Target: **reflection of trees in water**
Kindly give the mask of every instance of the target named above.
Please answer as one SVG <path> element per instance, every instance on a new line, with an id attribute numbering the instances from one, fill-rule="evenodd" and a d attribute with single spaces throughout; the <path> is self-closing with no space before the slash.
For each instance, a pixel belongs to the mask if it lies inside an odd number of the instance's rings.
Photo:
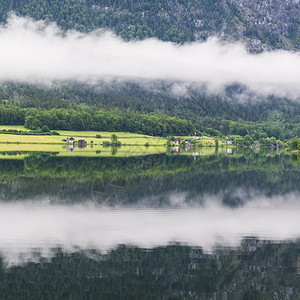
<path id="1" fill-rule="evenodd" d="M 42 261 L 38 263 L 29 263 L 8 269 L 0 268 L 0 297 L 4 299 L 125 299 L 253 299 L 299 299 L 299 276 L 298 269 L 300 248 L 300 244 L 276 244 L 266 241 L 261 241 L 254 238 L 245 238 L 239 249 L 216 249 L 214 253 L 209 254 L 203 253 L 202 248 L 173 245 L 146 250 L 134 247 L 121 246 L 107 254 L 102 254 L 93 250 L 68 254 L 53 248 L 54 256 L 50 261 Z"/>
<path id="2" fill-rule="evenodd" d="M 153 205 L 155 201 L 162 205 L 168 205 L 170 194 L 178 194 L 182 193 L 186 195 L 186 201 L 200 201 L 205 194 L 212 195 L 224 195 L 224 203 L 231 205 L 240 205 L 242 200 L 256 190 L 268 196 L 299 191 L 300 172 L 299 168 L 287 155 L 274 153 L 268 156 L 264 154 L 250 152 L 242 153 L 236 152 L 233 156 L 219 155 L 200 157 L 165 155 L 166 154 L 140 157 L 118 158 L 114 157 L 106 158 L 96 158 L 76 157 L 72 158 L 54 157 L 44 154 L 29 157 L 24 160 L 0 160 L 0 171 L 1 199 L 18 199 L 47 197 L 56 201 L 72 202 L 87 200 L 93 200 L 103 204 L 109 197 L 111 203 L 134 204 L 142 198 L 152 198 L 148 205 Z M 243 198 L 235 191 L 244 190 Z"/>
<path id="3" fill-rule="evenodd" d="M 298 153 L 292 153 L 291 158 L 294 163 L 294 164 L 299 165 L 300 165 L 300 152 L 296 152 Z"/>
<path id="4" fill-rule="evenodd" d="M 104 182 L 101 177 L 100 179 L 95 180 L 92 185 L 92 191 L 91 193 L 93 201 L 101 205 L 119 205 L 126 204 L 127 200 L 127 187 L 113 184 L 113 179 L 108 182 Z"/>

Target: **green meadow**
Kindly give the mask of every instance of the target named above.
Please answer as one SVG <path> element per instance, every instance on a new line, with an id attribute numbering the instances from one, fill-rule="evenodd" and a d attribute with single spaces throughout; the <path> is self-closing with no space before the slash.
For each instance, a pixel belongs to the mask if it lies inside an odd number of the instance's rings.
<path id="1" fill-rule="evenodd" d="M 128 145 L 143 146 L 147 144 L 150 146 L 161 146 L 167 144 L 167 139 L 160 137 L 155 137 L 146 135 L 123 132 L 113 132 L 79 131 L 58 131 L 59 135 L 47 136 L 49 135 L 22 135 L 4 134 L 0 134 L 0 143 L 32 144 L 67 144 L 63 140 L 71 136 L 75 138 L 76 140 L 81 139 L 85 139 L 88 144 L 101 145 L 105 141 L 110 141 L 111 135 L 114 134 L 117 136 L 119 141 L 124 145 Z M 26 131 L 30 131 L 23 126 L 0 126 L 0 130 L 6 129 L 7 130 L 12 129 Z M 100 135 L 102 138 L 96 138 L 96 135 Z"/>

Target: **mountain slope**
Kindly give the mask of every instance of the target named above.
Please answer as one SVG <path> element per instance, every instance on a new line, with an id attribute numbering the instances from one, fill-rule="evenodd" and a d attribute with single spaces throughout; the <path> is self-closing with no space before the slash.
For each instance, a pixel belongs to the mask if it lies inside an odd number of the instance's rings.
<path id="1" fill-rule="evenodd" d="M 14 11 L 23 16 L 29 16 L 38 20 L 42 19 L 56 22 L 59 26 L 65 30 L 73 29 L 85 32 L 89 32 L 98 28 L 107 28 L 112 30 L 117 34 L 126 39 L 142 39 L 152 37 L 156 37 L 162 40 L 182 43 L 197 40 L 204 40 L 208 37 L 217 35 L 225 39 L 244 41 L 250 51 L 258 52 L 267 49 L 289 49 L 294 50 L 299 49 L 300 43 L 299 25 L 300 19 L 299 0 L 202 0 L 174 0 L 164 1 L 156 0 L 152 1 L 148 0 L 135 1 L 131 0 L 120 1 L 116 0 L 70 0 L 66 1 L 56 0 L 18 0 L 0 0 L 0 21 L 5 22 L 8 12 Z"/>

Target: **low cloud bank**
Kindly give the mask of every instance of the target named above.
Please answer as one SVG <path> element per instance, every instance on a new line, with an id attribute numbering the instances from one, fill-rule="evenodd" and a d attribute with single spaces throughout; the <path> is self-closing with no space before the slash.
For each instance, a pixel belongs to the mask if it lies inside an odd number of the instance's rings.
<path id="1" fill-rule="evenodd" d="M 300 206 L 298 193 L 270 198 L 261 197 L 254 201 L 249 202 L 245 206 L 235 209 L 222 205 L 219 200 L 207 199 L 206 204 L 200 207 L 189 207 L 173 209 L 117 208 L 106 208 L 88 205 L 63 206 L 32 203 L 12 203 L 0 204 L 0 253 L 8 264 L 13 264 L 27 261 L 33 259 L 35 251 L 46 257 L 51 257 L 51 249 L 61 247 L 64 251 L 71 252 L 81 249 L 85 250 L 94 249 L 105 252 L 116 247 L 121 244 L 132 245 L 145 248 L 151 248 L 177 242 L 193 246 L 201 246 L 206 251 L 212 251 L 217 245 L 237 247 L 245 236 L 253 236 L 263 239 L 276 241 L 289 240 L 295 240 L 300 238 Z"/>
<path id="2" fill-rule="evenodd" d="M 206 84 L 209 89 L 214 92 L 222 90 L 226 85 L 238 82 L 257 92 L 264 94 L 273 94 L 279 96 L 286 96 L 296 99 L 300 99 L 300 54 L 284 51 L 276 51 L 253 55 L 248 53 L 241 43 L 225 44 L 213 37 L 204 43 L 195 43 L 180 45 L 151 39 L 140 41 L 125 42 L 109 32 L 96 32 L 89 34 L 74 32 L 62 33 L 55 25 L 11 15 L 7 24 L 0 27 L 0 81 L 11 81 L 31 83 L 47 83 L 57 80 L 72 80 L 92 84 L 105 80 L 129 80 L 140 81 L 163 80 L 201 84 Z M 175 85 L 174 89 L 182 88 Z"/>

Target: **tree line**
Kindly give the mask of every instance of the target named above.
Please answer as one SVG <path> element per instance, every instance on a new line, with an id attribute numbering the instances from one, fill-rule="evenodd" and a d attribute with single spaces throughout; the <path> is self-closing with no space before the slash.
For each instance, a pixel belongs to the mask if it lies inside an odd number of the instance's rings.
<path id="1" fill-rule="evenodd" d="M 46 127 L 51 130 L 69 130 L 84 131 L 88 130 L 95 131 L 121 131 L 144 134 L 157 136 L 180 135 L 189 135 L 194 133 L 195 128 L 191 121 L 181 119 L 177 117 L 173 117 L 159 113 L 153 113 L 149 114 L 141 113 L 130 110 L 113 109 L 109 110 L 99 109 L 96 110 L 92 107 L 78 106 L 77 109 L 66 109 L 62 108 L 49 110 L 36 108 L 23 108 L 16 106 L 12 106 L 0 105 L 0 125 L 22 125 L 31 130 L 38 130 Z"/>
<path id="2" fill-rule="evenodd" d="M 168 115 L 158 110 L 150 113 L 136 111 L 132 109 L 103 107 L 71 104 L 69 108 L 56 108 L 48 109 L 41 107 L 22 107 L 13 103 L 3 102 L 0 106 L 0 125 L 22 125 L 31 130 L 42 132 L 46 132 L 50 130 L 71 130 L 82 131 L 86 130 L 97 131 L 119 131 L 137 133 L 158 136 L 185 135 L 207 135 L 219 137 L 234 135 L 243 137 L 250 136 L 249 140 L 260 141 L 273 137 L 278 140 L 287 141 L 300 134 L 300 124 L 281 121 L 269 122 L 253 122 L 240 120 L 234 121 L 221 118 L 215 118 L 206 116 L 188 119 Z"/>

